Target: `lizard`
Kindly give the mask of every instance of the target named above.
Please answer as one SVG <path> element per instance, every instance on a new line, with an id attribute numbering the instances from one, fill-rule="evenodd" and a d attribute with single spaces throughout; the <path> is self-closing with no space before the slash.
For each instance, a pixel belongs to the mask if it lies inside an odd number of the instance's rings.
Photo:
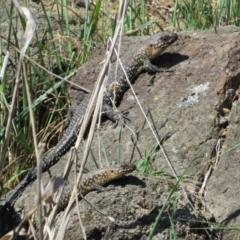
<path id="1" fill-rule="evenodd" d="M 95 170 L 83 175 L 83 176 L 80 183 L 77 187 L 77 191 L 78 197 L 79 200 L 89 192 L 94 190 L 101 191 L 109 190 L 103 187 L 102 186 L 112 181 L 122 177 L 129 173 L 133 172 L 136 168 L 136 165 L 132 163 L 125 163 L 123 162 L 118 164 L 105 167 Z M 74 184 L 70 184 L 65 187 L 63 192 L 57 204 L 57 210 L 55 214 L 58 214 L 66 208 L 70 199 L 74 186 Z M 26 215 L 19 225 L 18 228 L 13 231 L 13 238 L 18 236 L 18 234 L 22 226 L 28 219 L 33 213 L 36 209 L 37 203 L 30 212 L 32 212 L 30 214 Z M 37 230 L 37 237 L 39 233 Z"/>
<path id="2" fill-rule="evenodd" d="M 152 61 L 158 58 L 164 50 L 178 39 L 178 35 L 176 33 L 168 32 L 162 32 L 151 36 L 144 41 L 137 45 L 125 54 L 122 58 L 122 62 L 127 76 L 130 82 L 133 83 L 139 74 L 145 71 L 152 73 L 164 71 L 167 69 L 158 67 L 152 64 Z M 51 167 L 59 161 L 60 157 L 67 153 L 75 142 L 86 110 L 91 96 L 91 93 L 83 99 L 83 100 L 71 113 L 71 118 L 66 130 L 60 140 L 50 153 L 44 158 L 42 165 L 42 172 L 48 171 Z M 122 118 L 121 113 L 116 115 L 113 108 L 121 99 L 125 91 L 129 88 L 129 84 L 125 75 L 121 67 L 119 65 L 116 78 L 115 75 L 115 68 L 112 66 L 108 80 L 103 96 L 102 112 L 111 120 L 115 122 Z M 21 195 L 25 188 L 37 178 L 37 167 L 33 168 L 16 187 L 7 197 L 4 204 L 0 209 L 0 216 L 9 206 L 13 205 L 17 198 Z"/>
<path id="3" fill-rule="evenodd" d="M 102 186 L 114 180 L 122 177 L 129 173 L 133 172 L 136 168 L 136 165 L 132 163 L 125 163 L 123 162 L 118 164 L 107 167 L 101 168 L 83 175 L 83 177 L 80 183 L 77 188 L 78 195 L 79 201 L 81 197 L 85 195 L 89 192 L 93 190 L 103 191 L 106 189 L 102 187 Z M 66 186 L 64 190 L 58 203 L 58 208 L 57 212 L 59 212 L 65 209 L 67 205 L 71 195 L 74 186 L 75 185 L 71 184 Z"/>

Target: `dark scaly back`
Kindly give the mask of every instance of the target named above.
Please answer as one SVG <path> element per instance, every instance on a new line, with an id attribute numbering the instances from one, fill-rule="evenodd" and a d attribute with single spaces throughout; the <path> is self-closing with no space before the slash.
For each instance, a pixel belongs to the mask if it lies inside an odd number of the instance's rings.
<path id="1" fill-rule="evenodd" d="M 133 83 L 133 82 L 139 74 L 145 70 L 145 66 L 147 62 L 152 61 L 159 57 L 164 50 L 174 42 L 177 40 L 178 36 L 177 34 L 169 32 L 163 32 L 151 36 L 128 52 L 124 56 L 122 59 L 122 62 L 127 75 L 130 82 Z M 129 85 L 126 76 L 123 71 L 120 65 L 118 67 L 117 75 L 115 78 L 115 66 L 112 67 L 110 73 L 108 86 L 106 87 L 106 91 L 103 98 L 103 104 L 112 105 L 112 98 L 117 102 L 121 99 L 124 93 L 129 87 Z"/>

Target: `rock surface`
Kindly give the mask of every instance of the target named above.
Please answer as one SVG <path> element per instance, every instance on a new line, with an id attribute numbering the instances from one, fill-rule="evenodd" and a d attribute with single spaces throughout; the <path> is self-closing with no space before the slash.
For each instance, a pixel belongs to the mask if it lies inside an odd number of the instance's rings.
<path id="1" fill-rule="evenodd" d="M 238 99 L 240 82 L 239 73 L 239 39 L 240 35 L 239 28 L 231 26 L 217 29 L 217 33 L 212 30 L 180 33 L 179 40 L 169 48 L 156 63 L 162 66 L 171 67 L 172 73 L 166 72 L 153 75 L 141 74 L 133 86 L 141 104 L 153 123 L 154 128 L 162 140 L 163 146 L 178 175 L 185 174 L 196 182 L 193 194 L 197 194 L 205 175 L 216 159 L 216 146 L 220 140 L 220 149 L 223 154 L 218 165 L 214 169 L 206 186 L 204 197 L 201 201 L 218 223 L 236 227 L 240 224 L 238 213 L 240 206 L 238 199 L 239 194 L 237 186 L 239 177 L 239 162 L 237 158 L 239 149 L 239 139 L 238 135 L 239 121 L 238 111 L 239 105 Z M 139 109 L 130 90 L 125 94 L 120 107 L 121 111 L 131 107 L 129 117 L 132 122 L 127 122 L 128 128 L 123 129 L 121 135 L 121 159 L 139 159 L 152 149 L 156 142 Z M 74 78 L 74 82 L 91 89 L 97 76 L 103 56 L 104 49 L 98 49 L 94 54 L 91 60 L 80 69 Z M 105 123 L 101 129 L 101 138 L 110 159 L 116 159 L 119 134 L 121 126 L 113 130 Z M 172 174 L 160 150 L 156 150 L 150 158 L 152 168 L 156 171 L 163 171 Z M 229 232 L 222 232 L 222 239 L 238 239 L 238 233 L 234 231 Z M 128 39 L 121 49 L 123 53 L 136 44 L 137 40 Z M 79 91 L 72 90 L 71 95 L 75 103 L 79 97 Z M 139 137 L 135 148 L 132 140 L 133 132 Z M 93 151 L 98 156 L 98 143 L 94 143 Z"/>
<path id="2" fill-rule="evenodd" d="M 240 108 L 238 100 L 240 80 L 240 49 L 239 45 L 240 29 L 231 26 L 223 28 L 218 28 L 216 34 L 213 29 L 206 31 L 195 31 L 181 33 L 177 42 L 169 48 L 155 63 L 160 66 L 169 68 L 174 72 L 165 72 L 152 75 L 145 73 L 140 75 L 133 86 L 135 92 L 141 104 L 157 134 L 178 176 L 184 174 L 185 180 L 182 184 L 186 189 L 194 206 L 194 210 L 190 207 L 181 190 L 177 190 L 169 201 L 158 225 L 153 239 L 169 239 L 174 229 L 179 239 L 212 239 L 221 235 L 222 239 L 239 239 L 238 231 L 211 232 L 207 230 L 207 221 L 224 225 L 234 227 L 240 226 L 239 208 L 240 210 L 239 194 L 240 162 L 238 158 L 239 154 L 239 114 Z M 140 161 L 145 157 L 149 161 L 152 171 L 164 173 L 164 177 L 145 176 L 134 173 L 113 183 L 115 189 L 100 193 L 94 192 L 90 193 L 85 197 L 94 206 L 108 216 L 114 217 L 118 224 L 111 229 L 111 239 L 146 239 L 153 224 L 160 210 L 174 186 L 174 181 L 169 178 L 172 173 L 160 149 L 155 147 L 156 141 L 137 104 L 130 89 L 124 96 L 119 108 L 121 110 L 129 109 L 129 118 L 128 127 L 122 128 L 120 123 L 115 130 L 109 120 L 102 123 L 100 131 L 96 131 L 92 148 L 92 154 L 88 162 L 88 168 L 93 169 L 93 154 L 96 159 L 105 158 L 105 152 L 110 162 L 118 159 L 120 149 L 121 161 Z M 82 219 L 88 239 L 102 239 L 110 224 L 108 219 L 82 200 L 80 205 Z M 72 81 L 91 90 L 97 78 L 105 52 L 105 46 L 102 45 L 95 50 L 89 62 L 80 68 Z M 1 234 L 8 231 L 19 222 L 23 215 L 35 202 L 35 184 L 27 188 L 22 197 L 17 201 L 12 210 L 1 219 Z M 82 239 L 82 234 L 79 226 L 77 213 L 75 208 L 66 232 L 66 239 Z M 198 194 L 202 182 L 209 168 L 216 160 L 216 146 L 220 142 L 221 155 L 219 163 L 212 172 L 209 179 L 203 196 Z M 122 55 L 143 38 L 133 38 L 124 40 L 121 50 Z M 73 104 L 78 104 L 85 94 L 71 88 L 70 93 Z M 51 169 L 52 174 L 62 174 L 66 161 L 61 161 Z M 48 174 L 44 174 L 44 184 L 49 180 Z M 196 229 L 204 226 L 206 230 L 201 231 Z M 79 150 L 79 160 L 83 156 Z M 137 144 L 132 141 L 137 137 Z M 63 214 L 58 217 L 58 223 Z M 101 144 L 99 149 L 99 135 Z M 174 204 L 177 198 L 176 208 Z"/>

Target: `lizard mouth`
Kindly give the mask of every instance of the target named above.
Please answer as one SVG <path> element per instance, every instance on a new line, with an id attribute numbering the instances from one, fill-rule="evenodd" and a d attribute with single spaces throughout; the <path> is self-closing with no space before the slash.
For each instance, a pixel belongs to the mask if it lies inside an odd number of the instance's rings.
<path id="1" fill-rule="evenodd" d="M 135 170 L 136 169 L 136 165 L 131 163 L 123 163 L 119 164 L 119 170 L 117 166 L 116 170 L 117 168 L 117 171 L 122 172 L 131 172 Z"/>
<path id="2" fill-rule="evenodd" d="M 166 32 L 165 33 L 164 31 L 163 36 L 164 37 L 160 38 L 159 45 L 158 47 L 162 47 L 161 46 L 166 48 L 167 47 L 177 40 L 178 39 L 178 35 L 174 33 Z"/>

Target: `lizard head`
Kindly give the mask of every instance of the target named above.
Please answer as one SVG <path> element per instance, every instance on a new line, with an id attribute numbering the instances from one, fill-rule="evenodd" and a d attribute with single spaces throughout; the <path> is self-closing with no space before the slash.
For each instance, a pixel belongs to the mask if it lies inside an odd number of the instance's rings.
<path id="1" fill-rule="evenodd" d="M 119 178 L 131 172 L 132 172 L 136 169 L 136 165 L 132 163 L 119 163 L 121 164 L 114 165 L 107 167 L 101 168 L 95 171 L 94 176 L 94 182 L 99 185 L 103 185 L 111 181 Z"/>
<path id="2" fill-rule="evenodd" d="M 124 176 L 124 175 L 134 171 L 136 169 L 136 165 L 131 163 L 119 163 L 121 164 L 114 165 L 108 168 L 105 169 L 108 171 L 106 171 L 109 178 L 114 179 L 120 178 L 120 177 Z"/>
<path id="3" fill-rule="evenodd" d="M 152 36 L 146 41 L 147 45 L 148 54 L 149 54 L 150 61 L 155 59 L 169 46 L 178 39 L 178 35 L 174 33 L 168 32 L 161 32 L 163 33 L 159 33 Z"/>

